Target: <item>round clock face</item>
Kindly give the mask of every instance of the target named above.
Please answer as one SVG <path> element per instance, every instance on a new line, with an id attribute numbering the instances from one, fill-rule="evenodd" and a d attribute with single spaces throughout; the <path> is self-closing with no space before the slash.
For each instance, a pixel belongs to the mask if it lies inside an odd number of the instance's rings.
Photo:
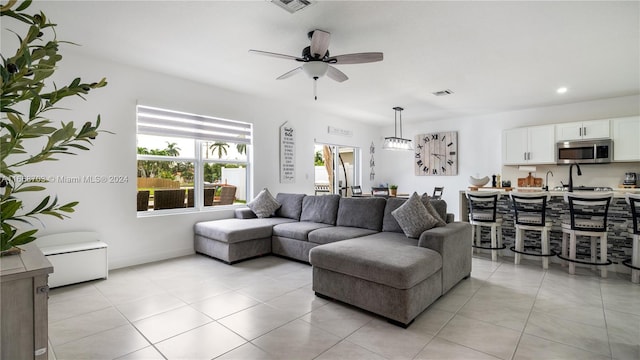
<path id="1" fill-rule="evenodd" d="M 450 175 L 457 175 L 457 132 L 452 131 L 450 132 L 441 132 L 417 135 L 415 139 L 416 146 L 415 157 L 415 175 L 435 176 Z"/>

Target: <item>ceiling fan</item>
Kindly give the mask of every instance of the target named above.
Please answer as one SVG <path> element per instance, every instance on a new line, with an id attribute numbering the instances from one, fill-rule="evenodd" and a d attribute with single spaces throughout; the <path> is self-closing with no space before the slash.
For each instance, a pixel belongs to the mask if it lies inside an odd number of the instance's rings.
<path id="1" fill-rule="evenodd" d="M 330 39 L 330 33 L 322 30 L 317 29 L 307 33 L 311 43 L 302 50 L 302 55 L 298 57 L 294 56 L 252 49 L 248 51 L 252 53 L 297 61 L 304 64 L 278 77 L 277 80 L 286 79 L 300 72 L 304 72 L 314 80 L 314 97 L 317 101 L 317 80 L 326 74 L 330 78 L 341 83 L 349 78 L 346 75 L 332 65 L 353 64 L 383 61 L 383 52 L 377 52 L 356 53 L 331 56 L 328 50 Z"/>

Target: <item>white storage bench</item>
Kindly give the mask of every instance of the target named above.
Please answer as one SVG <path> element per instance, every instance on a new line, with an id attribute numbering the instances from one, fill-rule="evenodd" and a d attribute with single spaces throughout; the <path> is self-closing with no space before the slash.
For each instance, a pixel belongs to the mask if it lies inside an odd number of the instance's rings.
<path id="1" fill-rule="evenodd" d="M 35 242 L 54 267 L 54 272 L 49 275 L 49 288 L 57 287 L 102 278 L 106 279 L 108 277 L 107 244 L 99 240 L 99 235 L 95 232 L 71 232 L 65 233 L 55 234 L 39 237 Z"/>

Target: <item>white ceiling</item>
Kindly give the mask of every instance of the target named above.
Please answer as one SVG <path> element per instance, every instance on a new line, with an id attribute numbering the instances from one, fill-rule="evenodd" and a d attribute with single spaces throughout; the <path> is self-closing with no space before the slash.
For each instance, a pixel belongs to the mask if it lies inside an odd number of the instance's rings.
<path id="1" fill-rule="evenodd" d="M 321 1 L 292 15 L 268 1 L 37 1 L 30 9 L 43 11 L 57 26 L 58 38 L 82 44 L 81 50 L 92 55 L 241 92 L 324 110 L 334 114 L 376 125 L 388 125 L 394 115 L 392 106 L 404 106 L 403 121 L 426 121 L 606 98 L 640 93 L 640 1 L 505 2 L 427 1 Z M 318 28 L 332 33 L 329 49 L 332 55 L 379 50 L 384 53 L 384 62 L 336 66 L 351 78 L 341 84 L 324 77 L 318 81 L 318 100 L 314 102 L 312 81 L 302 73 L 285 80 L 274 80 L 280 75 L 300 65 L 293 61 L 250 54 L 249 48 L 298 56 L 309 43 L 307 32 Z M 455 94 L 437 98 L 431 92 L 450 88 Z M 554 92 L 560 85 L 570 88 L 566 94 L 559 95 Z"/>

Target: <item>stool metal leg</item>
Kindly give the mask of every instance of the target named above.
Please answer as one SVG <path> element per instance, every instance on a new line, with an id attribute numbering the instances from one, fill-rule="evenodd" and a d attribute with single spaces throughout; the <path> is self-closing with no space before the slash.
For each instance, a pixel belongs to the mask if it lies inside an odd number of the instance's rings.
<path id="1" fill-rule="evenodd" d="M 640 267 L 640 235 L 633 235 L 632 251 L 632 266 L 636 267 Z M 637 284 L 640 283 L 640 270 L 632 269 L 632 282 Z"/>

